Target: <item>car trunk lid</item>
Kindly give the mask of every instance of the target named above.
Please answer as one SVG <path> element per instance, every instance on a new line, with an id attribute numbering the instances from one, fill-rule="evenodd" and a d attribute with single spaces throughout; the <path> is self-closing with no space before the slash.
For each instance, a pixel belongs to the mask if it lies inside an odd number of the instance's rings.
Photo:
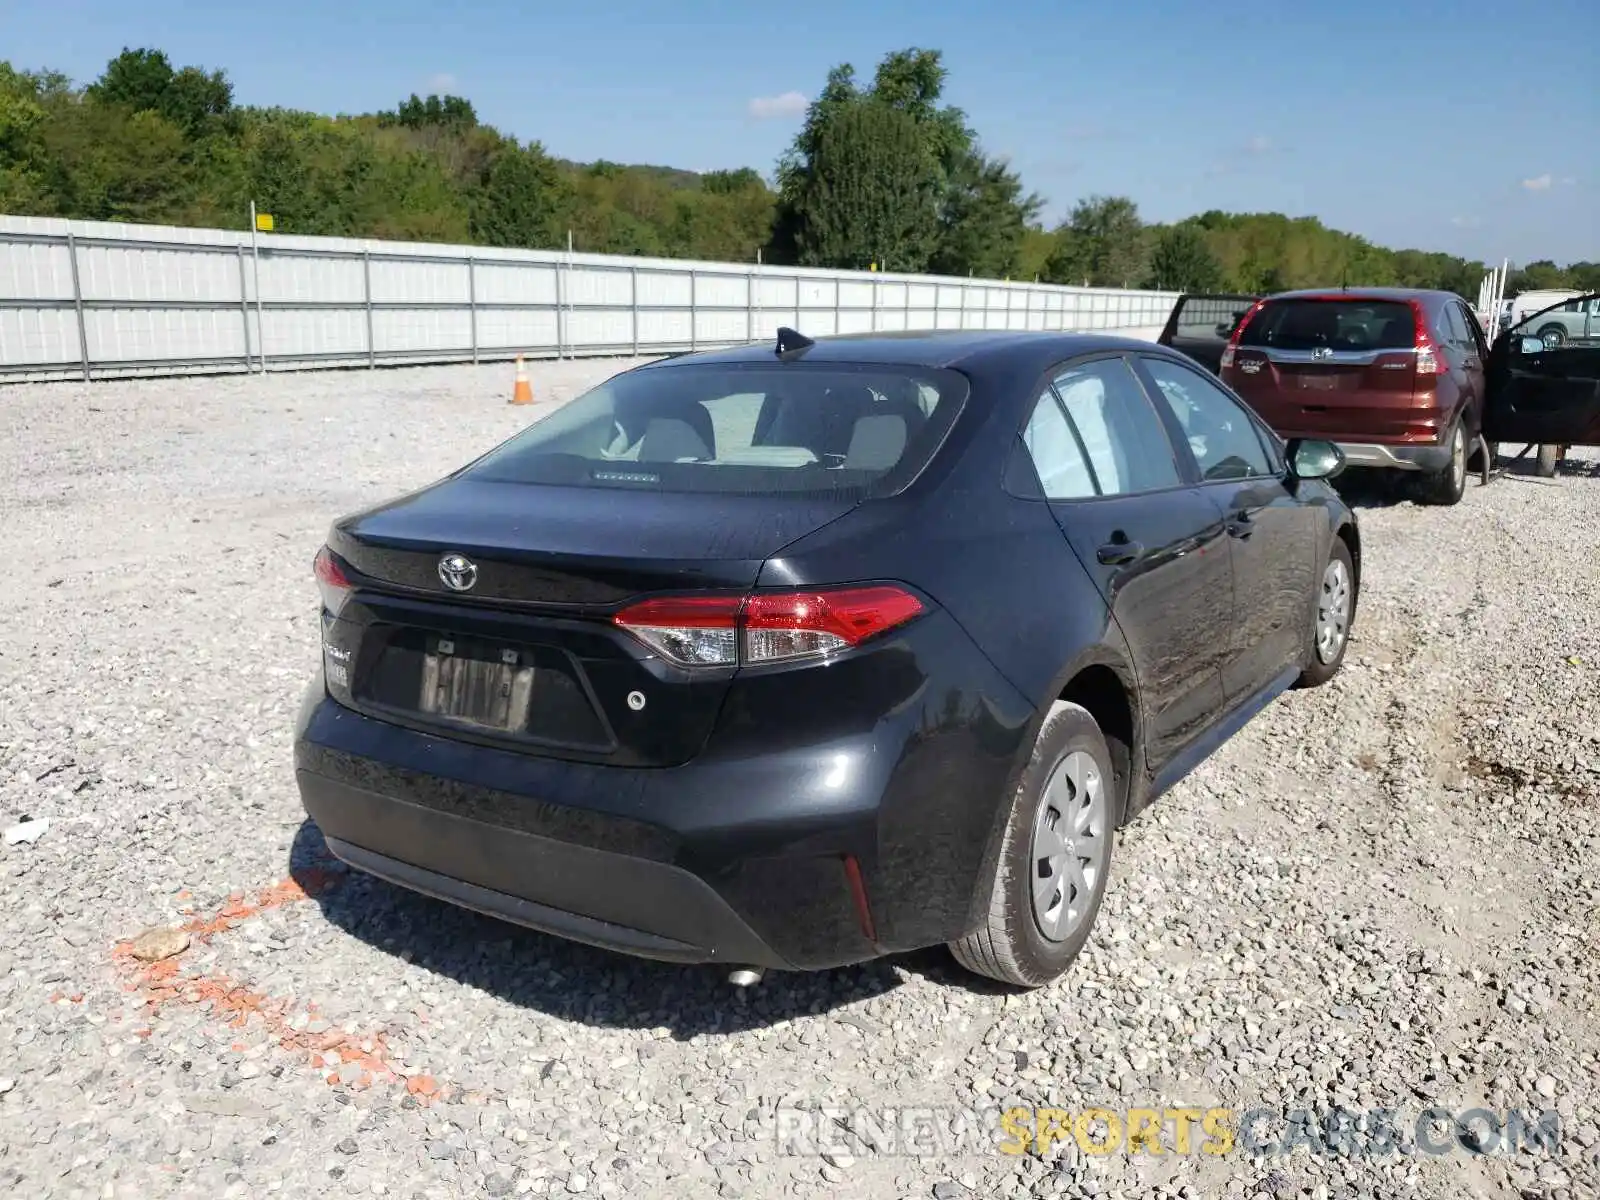
<path id="1" fill-rule="evenodd" d="M 336 524 L 327 542 L 350 585 L 349 597 L 324 625 L 325 664 L 335 697 L 362 711 L 405 725 L 552 755 L 632 765 L 675 765 L 690 759 L 709 734 L 734 669 L 685 671 L 613 624 L 612 615 L 633 598 L 665 592 L 749 590 L 772 553 L 847 513 L 859 500 L 831 495 L 741 496 L 566 487 L 454 478 Z"/>

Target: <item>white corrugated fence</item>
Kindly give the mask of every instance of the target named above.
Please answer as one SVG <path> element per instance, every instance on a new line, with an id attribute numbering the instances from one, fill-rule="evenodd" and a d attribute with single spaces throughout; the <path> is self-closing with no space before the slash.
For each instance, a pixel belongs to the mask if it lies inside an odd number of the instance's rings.
<path id="1" fill-rule="evenodd" d="M 50 379 L 502 359 L 668 353 L 766 339 L 784 324 L 810 335 L 917 329 L 1148 330 L 1165 323 L 1177 293 L 1064 287 L 1016 282 L 338 238 L 260 235 L 253 250 L 250 232 L 0 216 L 0 379 Z"/>

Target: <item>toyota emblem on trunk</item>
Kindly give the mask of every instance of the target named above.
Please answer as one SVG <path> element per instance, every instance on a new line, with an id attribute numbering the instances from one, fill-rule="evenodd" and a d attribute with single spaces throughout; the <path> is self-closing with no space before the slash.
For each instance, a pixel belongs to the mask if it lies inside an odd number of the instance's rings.
<path id="1" fill-rule="evenodd" d="M 437 569 L 440 579 L 447 588 L 456 592 L 467 592 L 474 586 L 477 579 L 478 569 L 476 565 L 460 553 L 451 553 L 440 558 Z"/>

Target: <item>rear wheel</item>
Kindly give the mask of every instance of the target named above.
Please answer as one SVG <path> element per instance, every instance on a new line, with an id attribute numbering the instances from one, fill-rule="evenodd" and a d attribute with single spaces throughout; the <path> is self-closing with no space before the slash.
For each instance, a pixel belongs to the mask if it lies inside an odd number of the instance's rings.
<path id="1" fill-rule="evenodd" d="M 1552 324 L 1538 331 L 1538 336 L 1544 343 L 1546 349 L 1558 349 L 1563 345 L 1566 339 L 1566 332 L 1563 326 Z"/>
<path id="2" fill-rule="evenodd" d="M 1467 447 L 1464 427 L 1458 418 L 1452 427 L 1449 437 L 1450 457 L 1445 466 L 1435 472 L 1429 472 L 1423 475 L 1418 495 L 1423 503 L 1435 505 L 1454 505 L 1460 501 L 1465 491 L 1467 463 Z"/>
<path id="3" fill-rule="evenodd" d="M 1327 683 L 1340 670 L 1348 645 L 1357 596 L 1357 587 L 1349 548 L 1341 538 L 1335 537 L 1320 581 L 1310 637 L 1310 648 L 1305 667 L 1298 682 L 1300 687 L 1314 687 Z"/>
<path id="4" fill-rule="evenodd" d="M 1077 705 L 1057 701 L 1044 722 L 1012 803 L 990 886 L 988 907 L 982 926 L 949 946 L 955 959 L 970 970 L 1002 982 L 1032 988 L 1054 981 L 1070 966 L 1085 945 L 1105 892 L 1110 864 L 1115 813 L 1114 774 L 1106 740 L 1089 711 Z"/>

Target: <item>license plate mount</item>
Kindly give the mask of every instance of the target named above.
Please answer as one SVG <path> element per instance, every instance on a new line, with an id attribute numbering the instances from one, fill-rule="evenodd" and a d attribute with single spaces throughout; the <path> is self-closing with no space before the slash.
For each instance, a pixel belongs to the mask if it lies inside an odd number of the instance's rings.
<path id="1" fill-rule="evenodd" d="M 512 733 L 525 731 L 535 675 L 532 656 L 518 649 L 464 644 L 450 638 L 430 638 L 424 651 L 418 702 L 419 711 L 443 720 L 493 732 Z"/>

